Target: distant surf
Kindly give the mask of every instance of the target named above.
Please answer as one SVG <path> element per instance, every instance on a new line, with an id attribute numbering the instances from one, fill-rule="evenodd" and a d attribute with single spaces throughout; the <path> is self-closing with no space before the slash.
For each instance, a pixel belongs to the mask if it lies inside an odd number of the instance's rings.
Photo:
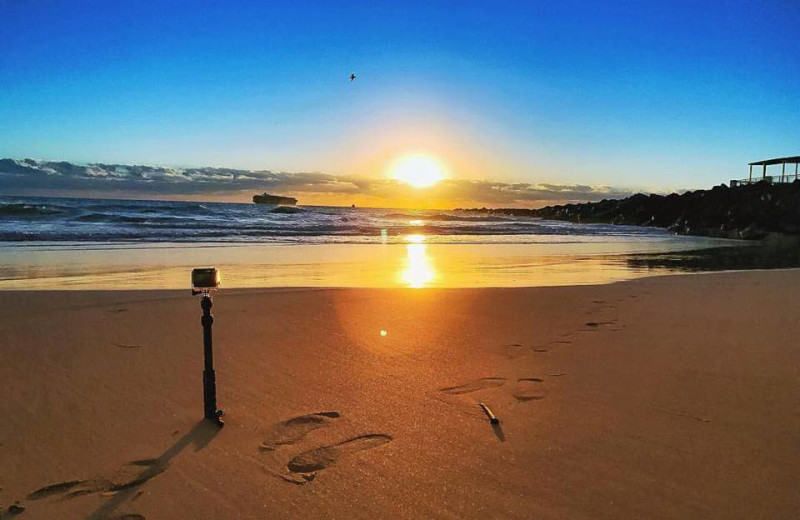
<path id="1" fill-rule="evenodd" d="M 486 215 L 457 211 L 378 209 L 309 206 L 291 208 L 251 204 L 18 197 L 2 197 L 0 201 L 0 241 L 11 242 L 132 242 L 359 243 L 402 242 L 409 234 L 423 234 L 433 243 L 481 243 L 571 242 L 602 237 L 654 238 L 668 236 L 664 230 L 631 226 L 587 225 L 543 220 L 535 217 Z"/>

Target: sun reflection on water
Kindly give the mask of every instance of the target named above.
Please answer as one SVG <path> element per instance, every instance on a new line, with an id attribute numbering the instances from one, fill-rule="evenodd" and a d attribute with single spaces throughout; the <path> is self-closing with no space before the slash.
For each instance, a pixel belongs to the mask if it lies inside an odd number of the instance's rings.
<path id="1" fill-rule="evenodd" d="M 407 253 L 405 266 L 400 275 L 403 284 L 411 288 L 422 288 L 430 284 L 436 278 L 436 272 L 431 259 L 427 253 L 424 235 L 414 234 L 406 237 L 406 253 Z"/>

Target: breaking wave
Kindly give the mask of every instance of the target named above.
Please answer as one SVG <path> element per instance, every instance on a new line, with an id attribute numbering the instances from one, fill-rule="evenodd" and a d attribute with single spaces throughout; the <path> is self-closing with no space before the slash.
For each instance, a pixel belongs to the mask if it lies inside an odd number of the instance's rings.
<path id="1" fill-rule="evenodd" d="M 182 242 L 300 242 L 317 243 L 350 242 L 364 243 L 401 242 L 410 234 L 424 234 L 432 241 L 443 243 L 454 242 L 493 243 L 503 239 L 527 243 L 531 238 L 575 241 L 582 237 L 613 236 L 643 236 L 664 235 L 659 229 L 604 225 L 584 225 L 543 220 L 530 217 L 455 211 L 420 211 L 306 206 L 289 207 L 248 204 L 15 197 L 0 198 L 0 241 L 11 242 L 34 241 L 70 242 L 93 241 Z"/>

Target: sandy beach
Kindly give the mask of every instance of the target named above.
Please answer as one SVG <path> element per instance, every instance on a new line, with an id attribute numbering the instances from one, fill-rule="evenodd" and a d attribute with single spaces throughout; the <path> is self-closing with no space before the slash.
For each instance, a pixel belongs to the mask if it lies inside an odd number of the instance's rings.
<path id="1" fill-rule="evenodd" d="M 752 2 L 259 2 L 165 2 L 0 2 L 0 471 L 0 520 L 800 520 L 800 113 L 798 109 L 800 0 Z"/>
<path id="2" fill-rule="evenodd" d="M 227 290 L 215 294 L 215 350 L 220 403 L 227 423 L 221 430 L 202 422 L 202 352 L 199 302 L 185 291 L 140 291 L 2 292 L 0 372 L 0 504 L 4 511 L 18 500 L 20 518 L 573 518 L 796 518 L 800 510 L 797 402 L 800 322 L 793 316 L 800 284 L 799 270 L 657 277 L 597 286 L 514 289 L 311 289 Z M 477 403 L 486 403 L 501 421 L 493 428 Z"/>

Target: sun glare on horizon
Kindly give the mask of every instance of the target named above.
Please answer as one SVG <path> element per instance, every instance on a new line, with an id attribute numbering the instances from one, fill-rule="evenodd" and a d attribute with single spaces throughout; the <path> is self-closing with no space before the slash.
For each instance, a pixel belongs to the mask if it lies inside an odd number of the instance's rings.
<path id="1" fill-rule="evenodd" d="M 391 166 L 389 174 L 391 178 L 410 185 L 416 188 L 426 188 L 434 185 L 446 177 L 445 168 L 435 159 L 426 155 L 410 155 L 400 159 Z"/>

